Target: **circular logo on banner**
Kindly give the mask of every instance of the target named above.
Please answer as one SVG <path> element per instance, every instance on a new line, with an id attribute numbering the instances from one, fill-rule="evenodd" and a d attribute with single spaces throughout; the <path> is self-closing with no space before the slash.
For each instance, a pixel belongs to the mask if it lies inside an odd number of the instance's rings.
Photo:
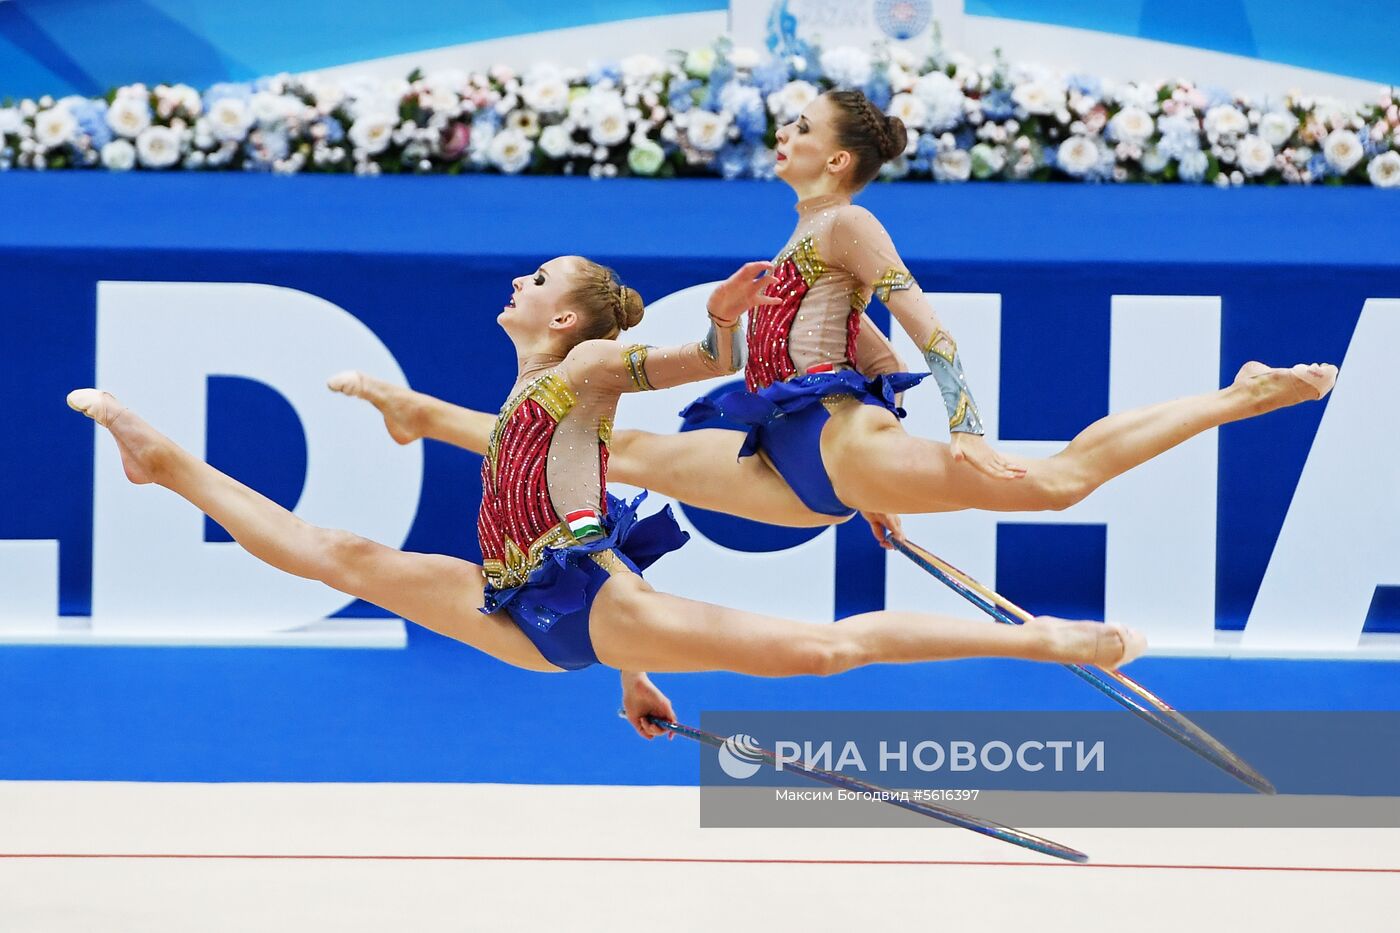
<path id="1" fill-rule="evenodd" d="M 905 40 L 915 37 L 929 27 L 932 17 L 932 0 L 874 0 L 874 18 L 880 29 L 887 35 L 896 40 Z"/>
<path id="2" fill-rule="evenodd" d="M 720 767 L 730 777 L 739 781 L 752 777 L 760 769 L 762 758 L 759 747 L 755 739 L 745 733 L 728 736 L 717 753 Z"/>

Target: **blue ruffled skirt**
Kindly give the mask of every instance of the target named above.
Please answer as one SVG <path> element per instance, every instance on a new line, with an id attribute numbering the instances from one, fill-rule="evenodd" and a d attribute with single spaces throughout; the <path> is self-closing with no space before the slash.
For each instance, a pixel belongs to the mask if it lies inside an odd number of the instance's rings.
<path id="1" fill-rule="evenodd" d="M 523 584 L 505 590 L 486 585 L 484 614 L 504 609 L 549 662 L 566 670 L 576 670 L 598 663 L 589 634 L 589 612 L 599 590 L 612 574 L 590 556 L 610 550 L 632 571 L 639 574 L 663 555 L 682 546 L 690 537 L 678 524 L 669 506 L 640 520 L 636 514 L 647 493 L 643 492 L 628 503 L 608 493 L 608 510 L 603 518 L 604 536 L 564 548 L 545 548 L 541 563 Z"/>
<path id="2" fill-rule="evenodd" d="M 680 413 L 688 426 L 717 419 L 744 426 L 748 432 L 738 456 L 749 456 L 761 451 L 806 506 L 817 513 L 845 517 L 855 513 L 835 493 L 820 456 L 820 434 L 830 416 L 821 400 L 830 395 L 850 395 L 865 404 L 880 405 L 902 419 L 906 412 L 894 402 L 898 394 L 919 384 L 930 373 L 892 373 L 869 379 L 853 369 L 836 372 L 804 374 L 768 386 L 756 392 L 741 390 L 727 393 L 714 399 L 700 398 Z"/>

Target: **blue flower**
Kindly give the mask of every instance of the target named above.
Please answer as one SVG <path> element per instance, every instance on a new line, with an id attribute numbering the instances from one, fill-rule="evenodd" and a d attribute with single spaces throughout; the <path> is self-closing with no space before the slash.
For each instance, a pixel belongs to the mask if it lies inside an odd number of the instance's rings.
<path id="1" fill-rule="evenodd" d="M 786 59 L 782 58 L 774 58 L 752 70 L 751 82 L 765 97 L 782 89 L 791 78 L 791 70 Z"/>
<path id="2" fill-rule="evenodd" d="M 621 72 L 619 63 L 615 61 L 592 61 L 589 65 L 587 80 L 590 85 L 597 85 L 605 80 L 609 80 L 615 83 L 621 79 Z"/>
<path id="3" fill-rule="evenodd" d="M 927 161 L 935 157 L 938 151 L 938 143 L 937 138 L 928 133 L 924 133 L 919 136 L 917 145 L 916 154 L 919 158 Z"/>
<path id="4" fill-rule="evenodd" d="M 908 161 L 908 166 L 911 174 L 926 175 L 931 171 L 931 159 L 921 155 Z"/>
<path id="5" fill-rule="evenodd" d="M 105 101 L 100 102 L 87 99 L 80 100 L 72 99 L 68 108 L 83 133 L 90 137 L 90 143 L 93 148 L 100 149 L 113 139 L 113 133 L 105 118 L 107 106 Z"/>
<path id="6" fill-rule="evenodd" d="M 252 84 L 246 83 L 230 83 L 226 82 L 213 84 L 203 94 L 203 105 L 206 112 L 216 103 L 225 98 L 236 98 L 246 103 L 250 100 L 254 92 Z"/>
<path id="7" fill-rule="evenodd" d="M 744 140 L 750 142 L 760 142 L 767 133 L 768 125 L 766 108 L 760 107 L 747 107 L 735 114 L 735 121 Z"/>
<path id="8" fill-rule="evenodd" d="M 1314 180 L 1320 180 L 1334 173 L 1323 152 L 1318 152 L 1308 162 L 1306 168 L 1311 174 Z"/>
<path id="9" fill-rule="evenodd" d="M 683 79 L 670 84 L 668 105 L 671 111 L 678 113 L 683 113 L 689 111 L 693 105 L 692 91 L 701 86 L 700 80 L 690 79 Z"/>
<path id="10" fill-rule="evenodd" d="M 1084 96 L 1099 98 L 1102 94 L 1102 84 L 1099 78 L 1089 75 L 1073 75 L 1068 80 L 1068 85 L 1070 89 Z"/>
<path id="11" fill-rule="evenodd" d="M 742 178 L 749 174 L 751 170 L 753 154 L 753 147 L 745 142 L 727 144 L 717 153 L 717 160 L 722 176 L 726 179 Z"/>
<path id="12" fill-rule="evenodd" d="M 977 140 L 975 131 L 969 127 L 965 127 L 954 135 L 956 147 L 960 149 L 969 149 L 976 144 Z"/>
<path id="13" fill-rule="evenodd" d="M 332 116 L 328 116 L 321 119 L 321 124 L 325 127 L 326 133 L 326 142 L 333 144 L 341 142 L 345 136 L 345 131 L 343 126 L 339 120 Z"/>
<path id="14" fill-rule="evenodd" d="M 1016 108 L 1009 91 L 1001 89 L 988 92 L 982 99 L 982 110 L 986 119 L 999 122 L 1012 118 L 1015 114 Z"/>
<path id="15" fill-rule="evenodd" d="M 1235 106 L 1235 100 L 1234 95 L 1222 88 L 1217 86 L 1199 88 L 1207 99 L 1206 109 L 1208 110 L 1213 107 L 1226 105 Z"/>
<path id="16" fill-rule="evenodd" d="M 493 108 L 487 108 L 477 111 L 472 120 L 473 129 L 480 129 L 492 133 L 500 128 L 502 121 L 501 115 Z"/>

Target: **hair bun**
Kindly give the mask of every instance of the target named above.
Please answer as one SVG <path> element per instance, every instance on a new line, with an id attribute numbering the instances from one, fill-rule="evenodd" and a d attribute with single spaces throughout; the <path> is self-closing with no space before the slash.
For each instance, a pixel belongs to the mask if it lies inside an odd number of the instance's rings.
<path id="1" fill-rule="evenodd" d="M 636 290 L 626 286 L 621 286 L 619 294 L 619 304 L 616 317 L 619 330 L 626 330 L 637 325 L 643 318 L 645 308 L 642 297 Z"/>
<path id="2" fill-rule="evenodd" d="M 908 133 L 905 125 L 899 117 L 889 116 L 886 120 L 881 140 L 881 156 L 886 161 L 896 158 L 904 153 L 908 142 Z"/>

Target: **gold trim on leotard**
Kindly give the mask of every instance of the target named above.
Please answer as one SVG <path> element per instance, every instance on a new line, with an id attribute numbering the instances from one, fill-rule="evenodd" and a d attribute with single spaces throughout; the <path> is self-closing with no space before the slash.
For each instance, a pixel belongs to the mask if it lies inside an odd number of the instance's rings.
<path id="1" fill-rule="evenodd" d="M 648 380 L 645 370 L 645 363 L 649 347 L 640 344 L 636 344 L 622 348 L 622 353 L 629 377 L 636 388 L 646 391 L 654 388 Z"/>
<path id="2" fill-rule="evenodd" d="M 916 284 L 913 276 L 906 270 L 890 267 L 873 284 L 872 288 L 875 295 L 883 302 L 888 302 L 893 292 L 911 289 Z"/>

